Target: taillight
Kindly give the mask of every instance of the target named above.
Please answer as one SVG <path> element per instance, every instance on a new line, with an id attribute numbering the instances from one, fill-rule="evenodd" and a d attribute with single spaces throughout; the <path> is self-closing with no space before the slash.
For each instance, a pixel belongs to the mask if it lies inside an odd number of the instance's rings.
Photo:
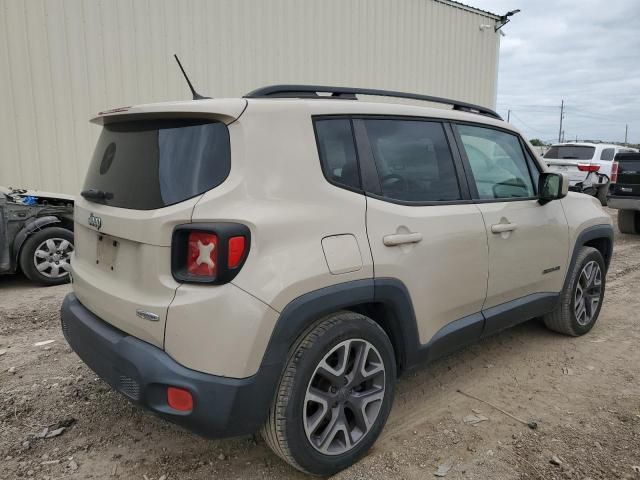
<path id="1" fill-rule="evenodd" d="M 215 277 L 217 266 L 217 244 L 218 240 L 215 234 L 204 232 L 190 232 L 188 238 L 187 269 L 190 274 L 198 276 Z"/>
<path id="2" fill-rule="evenodd" d="M 585 172 L 596 172 L 600 169 L 600 165 L 596 164 L 583 164 L 579 163 L 577 166 L 578 170 Z"/>
<path id="3" fill-rule="evenodd" d="M 619 165 L 617 161 L 612 162 L 612 166 L 610 178 L 610 183 L 616 183 L 617 181 L 618 173 L 619 169 Z"/>
<path id="4" fill-rule="evenodd" d="M 227 264 L 229 268 L 235 268 L 238 266 L 244 255 L 245 247 L 245 236 L 236 236 L 229 239 L 228 244 L 228 257 Z"/>
<path id="5" fill-rule="evenodd" d="M 250 231 L 245 225 L 233 223 L 194 223 L 177 226 L 173 232 L 171 259 L 173 277 L 180 282 L 222 284 L 231 281 L 237 274 L 242 267 L 247 257 L 250 245 Z"/>

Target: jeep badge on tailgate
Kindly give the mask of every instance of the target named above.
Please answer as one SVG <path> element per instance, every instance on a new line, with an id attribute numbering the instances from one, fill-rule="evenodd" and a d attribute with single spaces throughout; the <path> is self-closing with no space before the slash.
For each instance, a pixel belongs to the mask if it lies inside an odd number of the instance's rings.
<path id="1" fill-rule="evenodd" d="M 90 213 L 88 220 L 89 225 L 94 227 L 99 230 L 100 229 L 102 225 L 102 221 L 100 217 L 96 216 L 92 213 Z"/>

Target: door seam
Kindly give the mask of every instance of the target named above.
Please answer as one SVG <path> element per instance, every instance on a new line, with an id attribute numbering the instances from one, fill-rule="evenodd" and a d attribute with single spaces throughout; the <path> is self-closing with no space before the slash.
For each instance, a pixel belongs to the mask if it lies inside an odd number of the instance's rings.
<path id="1" fill-rule="evenodd" d="M 487 267 L 486 274 L 486 285 L 485 298 L 481 307 L 480 312 L 484 311 L 486 304 L 488 296 L 489 291 L 490 271 L 490 255 L 489 234 L 486 222 L 484 215 L 482 211 L 478 206 L 478 204 L 474 203 L 475 207 L 480 214 L 483 222 L 485 234 L 486 250 Z"/>

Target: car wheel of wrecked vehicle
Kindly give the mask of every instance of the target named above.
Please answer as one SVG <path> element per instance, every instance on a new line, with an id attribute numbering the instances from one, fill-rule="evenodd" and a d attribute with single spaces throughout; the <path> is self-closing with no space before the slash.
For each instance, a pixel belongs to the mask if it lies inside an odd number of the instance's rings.
<path id="1" fill-rule="evenodd" d="M 34 233 L 25 242 L 20 253 L 20 266 L 23 272 L 31 281 L 45 285 L 59 285 L 69 281 L 70 263 L 70 256 L 73 251 L 73 233 L 65 228 L 57 227 L 49 227 Z"/>
<path id="2" fill-rule="evenodd" d="M 634 234 L 640 233 L 640 213 L 636 211 L 632 210 L 618 210 L 618 226 L 621 233 Z"/>

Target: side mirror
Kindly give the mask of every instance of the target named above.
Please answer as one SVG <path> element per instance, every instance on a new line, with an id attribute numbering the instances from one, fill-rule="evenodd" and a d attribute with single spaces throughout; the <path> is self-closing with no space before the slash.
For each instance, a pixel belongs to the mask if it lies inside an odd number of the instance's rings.
<path id="1" fill-rule="evenodd" d="M 569 182 L 568 178 L 565 174 L 548 172 L 544 172 L 540 174 L 538 186 L 538 191 L 539 203 L 543 205 L 553 200 L 564 198 L 568 192 Z"/>

